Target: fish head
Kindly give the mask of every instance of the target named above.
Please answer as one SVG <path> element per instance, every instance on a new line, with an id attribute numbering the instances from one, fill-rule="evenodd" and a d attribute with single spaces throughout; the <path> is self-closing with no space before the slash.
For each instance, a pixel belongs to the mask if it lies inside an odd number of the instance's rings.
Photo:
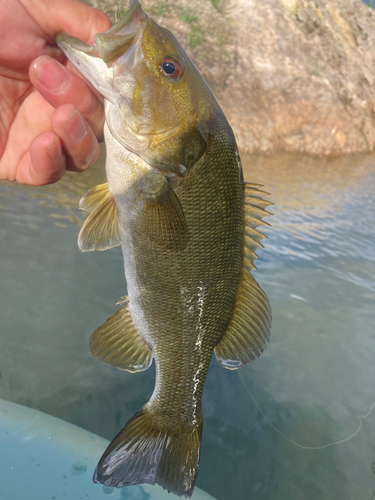
<path id="1" fill-rule="evenodd" d="M 94 45 L 90 46 L 75 38 L 62 33 L 57 36 L 56 42 L 77 68 L 106 99 L 106 121 L 111 133 L 122 146 L 138 155 L 150 165 L 172 176 L 183 177 L 186 173 L 204 154 L 210 139 L 210 124 L 213 113 L 220 109 L 201 75 L 172 33 L 159 25 L 144 12 L 138 0 L 131 0 L 126 14 L 106 32 L 96 34 Z"/>

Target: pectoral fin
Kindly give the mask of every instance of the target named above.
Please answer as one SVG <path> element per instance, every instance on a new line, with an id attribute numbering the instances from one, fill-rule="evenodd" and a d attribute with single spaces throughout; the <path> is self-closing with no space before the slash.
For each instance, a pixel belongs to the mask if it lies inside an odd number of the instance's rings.
<path id="1" fill-rule="evenodd" d="M 120 369 L 132 372 L 144 371 L 151 365 L 152 359 L 152 350 L 143 338 L 134 324 L 132 320 L 128 306 L 128 301 L 123 297 L 120 304 L 125 304 L 120 310 L 115 313 L 100 327 L 91 336 L 89 345 L 89 349 L 93 356 L 107 364 Z"/>
<path id="2" fill-rule="evenodd" d="M 215 354 L 218 361 L 223 367 L 230 369 L 238 369 L 257 357 L 262 353 L 268 343 L 271 325 L 271 309 L 266 295 L 250 273 L 252 269 L 255 269 L 254 262 L 257 257 L 256 250 L 263 245 L 259 242 L 266 237 L 255 228 L 266 223 L 261 218 L 270 214 L 264 209 L 272 203 L 262 199 L 262 195 L 269 194 L 259 190 L 259 186 L 252 184 L 245 183 L 244 190 L 244 257 L 242 274 L 236 299 L 236 303 L 232 318 L 226 332 L 215 349 Z"/>
<path id="3" fill-rule="evenodd" d="M 162 175 L 150 171 L 149 175 L 145 176 L 140 183 L 139 188 L 144 198 L 145 225 L 143 228 L 148 238 L 160 247 L 179 251 L 186 247 L 188 238 L 188 230 L 184 214 L 179 199 L 166 178 Z"/>
<path id="4" fill-rule="evenodd" d="M 86 193 L 82 198 L 80 202 L 80 209 L 88 211 L 90 214 L 86 220 L 79 234 L 78 243 L 79 248 L 83 251 L 106 250 L 121 244 L 121 236 L 117 209 L 113 194 L 109 191 L 108 182 L 95 187 Z"/>

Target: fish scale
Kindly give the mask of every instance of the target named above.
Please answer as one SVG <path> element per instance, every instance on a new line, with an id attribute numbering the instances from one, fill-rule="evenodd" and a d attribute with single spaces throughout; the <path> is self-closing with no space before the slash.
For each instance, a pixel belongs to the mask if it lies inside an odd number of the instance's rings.
<path id="1" fill-rule="evenodd" d="M 92 334 L 89 351 L 100 360 L 120 369 L 136 372 L 147 369 L 154 358 L 156 369 L 155 389 L 150 399 L 134 416 L 110 444 L 100 460 L 94 474 L 94 481 L 109 486 L 121 487 L 141 483 L 159 484 L 172 493 L 189 498 L 193 491 L 198 471 L 202 428 L 201 397 L 212 353 L 223 367 L 236 370 L 259 356 L 267 345 L 270 332 L 271 312 L 266 295 L 251 275 L 262 235 L 256 228 L 262 224 L 268 204 L 258 186 L 244 183 L 240 160 L 232 130 L 201 75 L 171 33 L 157 24 L 144 13 L 138 0 L 132 0 L 125 16 L 106 32 L 96 35 L 94 47 L 64 34 L 57 35 L 57 43 L 105 98 L 106 183 L 90 190 L 81 201 L 80 207 L 90 212 L 78 237 L 81 251 L 104 250 L 122 244 L 128 295 L 120 301 L 121 308 Z M 168 63 L 167 73 L 163 68 L 166 59 Z"/>

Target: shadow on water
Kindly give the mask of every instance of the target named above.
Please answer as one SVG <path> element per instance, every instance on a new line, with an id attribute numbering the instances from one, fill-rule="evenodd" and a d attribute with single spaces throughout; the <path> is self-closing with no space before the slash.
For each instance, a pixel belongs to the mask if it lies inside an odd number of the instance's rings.
<path id="1" fill-rule="evenodd" d="M 239 372 L 223 370 L 213 359 L 203 397 L 204 425 L 201 466 L 197 485 L 220 500 L 235 498 L 241 500 L 346 500 L 374 498 L 375 482 L 373 467 L 375 460 L 374 426 L 375 410 L 359 421 L 357 415 L 367 415 L 374 401 L 375 317 L 375 156 L 350 156 L 338 159 L 320 159 L 281 153 L 274 157 L 244 156 L 243 161 L 246 180 L 264 185 L 274 203 L 265 249 L 261 251 L 256 278 L 269 296 L 273 311 L 273 325 L 270 345 L 261 358 Z M 100 162 L 83 175 L 69 174 L 55 186 L 32 188 L 6 184 L 0 185 L 1 289 L 0 397 L 36 408 L 74 423 L 109 439 L 113 437 L 150 396 L 154 381 L 154 369 L 134 375 L 116 370 L 97 361 L 88 353 L 87 346 L 90 334 L 118 308 L 114 305 L 126 292 L 121 249 L 81 254 L 76 244 L 78 232 L 85 215 L 77 209 L 83 192 L 106 180 Z M 321 449 L 305 449 L 300 447 L 318 447 L 345 440 L 339 444 Z"/>

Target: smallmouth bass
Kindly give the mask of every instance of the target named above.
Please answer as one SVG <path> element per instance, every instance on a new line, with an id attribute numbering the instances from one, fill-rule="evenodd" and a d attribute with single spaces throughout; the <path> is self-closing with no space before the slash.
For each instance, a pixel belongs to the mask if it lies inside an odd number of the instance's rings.
<path id="1" fill-rule="evenodd" d="M 93 47 L 65 34 L 59 34 L 56 40 L 59 46 L 80 71 L 105 98 L 106 183 L 90 190 L 81 200 L 79 207 L 90 212 L 80 232 L 78 244 L 82 251 L 102 250 L 122 245 L 128 295 L 120 301 L 121 309 L 94 332 L 90 340 L 90 350 L 95 357 L 120 369 L 135 372 L 147 369 L 154 358 L 156 369 L 155 388 L 151 398 L 126 425 L 110 444 L 100 460 L 94 474 L 94 481 L 109 486 L 119 487 L 143 483 L 158 484 L 176 495 L 191 497 L 197 478 L 202 430 L 201 396 L 212 352 L 223 367 L 236 370 L 259 356 L 269 341 L 271 311 L 266 296 L 252 276 L 256 250 L 264 236 L 256 228 L 262 224 L 269 202 L 264 200 L 258 185 L 244 183 L 241 164 L 233 132 L 202 76 L 172 34 L 145 14 L 138 0 L 132 0 L 125 15 L 107 32 L 97 34 Z"/>

